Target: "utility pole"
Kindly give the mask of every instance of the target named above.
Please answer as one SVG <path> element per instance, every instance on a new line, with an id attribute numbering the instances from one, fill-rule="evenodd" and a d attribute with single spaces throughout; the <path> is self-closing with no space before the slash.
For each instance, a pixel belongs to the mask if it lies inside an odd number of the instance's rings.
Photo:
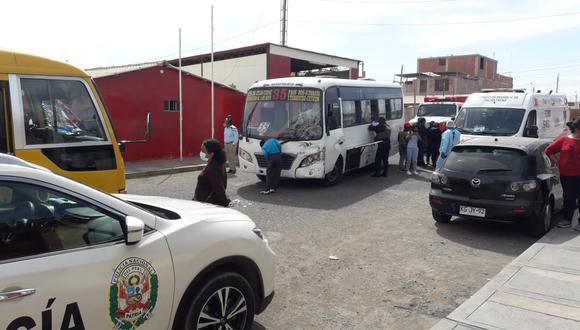
<path id="1" fill-rule="evenodd" d="M 181 52 L 181 28 L 179 28 L 179 124 L 180 140 L 179 153 L 180 157 L 180 161 L 183 161 L 183 123 L 182 90 L 182 75 Z"/>
<path id="2" fill-rule="evenodd" d="M 280 19 L 281 33 L 280 42 L 282 46 L 286 46 L 287 45 L 288 25 L 288 8 L 287 10 L 288 4 L 288 0 L 281 0 L 281 10 Z"/>
<path id="3" fill-rule="evenodd" d="M 215 137 L 215 128 L 214 107 L 214 39 L 214 31 L 213 14 L 213 10 L 214 6 L 212 4 L 211 7 L 211 136 L 213 140 Z"/>
<path id="4" fill-rule="evenodd" d="M 400 76 L 399 84 L 403 85 L 402 84 L 403 74 L 404 67 L 405 66 L 401 65 L 401 69 Z"/>
<path id="5" fill-rule="evenodd" d="M 560 76 L 558 72 L 557 77 L 556 92 L 556 94 L 558 94 L 559 86 L 559 76 Z"/>

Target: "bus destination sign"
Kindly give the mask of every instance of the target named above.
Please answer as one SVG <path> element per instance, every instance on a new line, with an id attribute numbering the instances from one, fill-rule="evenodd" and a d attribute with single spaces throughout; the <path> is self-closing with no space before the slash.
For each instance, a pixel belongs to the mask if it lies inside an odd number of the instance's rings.
<path id="1" fill-rule="evenodd" d="M 250 90 L 247 95 L 247 102 L 268 101 L 284 101 L 307 102 L 321 102 L 321 91 L 316 89 L 298 88 L 275 88 L 271 89 L 260 89 Z"/>

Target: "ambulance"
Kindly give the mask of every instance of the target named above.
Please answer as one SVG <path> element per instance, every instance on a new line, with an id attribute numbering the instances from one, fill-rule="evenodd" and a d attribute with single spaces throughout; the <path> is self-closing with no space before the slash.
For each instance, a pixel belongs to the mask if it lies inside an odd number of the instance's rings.
<path id="1" fill-rule="evenodd" d="M 463 142 L 478 136 L 505 136 L 553 139 L 568 132 L 565 124 L 569 121 L 570 115 L 566 97 L 562 95 L 541 94 L 523 90 L 513 90 L 511 91 L 474 93 L 468 98 L 457 116 L 455 121 L 457 129 L 462 133 L 461 141 Z"/>

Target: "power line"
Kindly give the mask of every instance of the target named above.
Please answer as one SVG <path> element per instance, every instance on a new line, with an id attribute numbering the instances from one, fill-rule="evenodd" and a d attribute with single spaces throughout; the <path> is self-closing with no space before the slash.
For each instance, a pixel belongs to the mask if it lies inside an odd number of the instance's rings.
<path id="1" fill-rule="evenodd" d="M 580 63 L 575 63 L 577 64 L 570 64 L 551 66 L 547 67 L 530 69 L 517 71 L 513 71 L 501 73 L 499 74 L 514 74 L 530 72 L 543 71 L 555 70 L 565 68 L 571 68 L 580 67 Z"/>
<path id="2" fill-rule="evenodd" d="M 408 4 L 423 3 L 423 4 L 427 3 L 431 3 L 454 2 L 462 2 L 462 0 L 403 0 L 383 1 L 361 0 L 318 0 L 323 2 L 344 3 L 358 3 L 381 4 Z"/>
<path id="3" fill-rule="evenodd" d="M 273 21 L 271 22 L 266 24 L 247 31 L 241 33 L 228 38 L 224 39 L 214 42 L 214 45 L 219 44 L 236 39 L 240 37 L 250 33 L 255 34 L 256 31 L 260 29 L 268 27 L 276 23 L 278 23 L 278 21 Z M 148 59 L 143 61 L 144 62 L 148 62 L 166 58 L 169 57 L 173 57 L 178 54 L 176 53 L 171 53 L 173 54 L 168 54 L 166 55 Z M 206 45 L 190 49 L 184 50 L 185 53 L 194 51 L 206 48 L 211 46 L 211 44 L 206 44 Z"/>
<path id="4" fill-rule="evenodd" d="M 433 26 L 456 25 L 464 25 L 481 24 L 496 23 L 507 22 L 522 21 L 542 19 L 549 18 L 569 16 L 579 15 L 580 12 L 573 12 L 569 13 L 563 13 L 550 15 L 534 16 L 505 19 L 490 20 L 476 21 L 454 22 L 445 22 L 423 23 L 368 23 L 346 22 L 312 21 L 314 20 L 299 20 L 295 19 L 290 21 L 301 23 L 319 24 L 334 25 L 345 25 L 368 26 Z"/>

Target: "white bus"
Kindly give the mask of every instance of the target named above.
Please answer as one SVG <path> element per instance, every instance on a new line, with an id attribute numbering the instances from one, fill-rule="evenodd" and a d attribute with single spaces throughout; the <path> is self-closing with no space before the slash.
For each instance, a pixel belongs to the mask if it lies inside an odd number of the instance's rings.
<path id="1" fill-rule="evenodd" d="M 249 90 L 247 95 L 239 154 L 240 166 L 243 171 L 254 173 L 261 179 L 265 178 L 267 164 L 261 152 L 260 141 L 275 138 L 282 142 L 282 177 L 322 179 L 329 185 L 336 184 L 342 179 L 343 173 L 373 164 L 377 148 L 373 133 L 367 129 L 373 120 L 384 116 L 391 128 L 391 154 L 397 153 L 397 134 L 404 124 L 403 113 L 403 96 L 401 87 L 397 84 L 371 81 L 313 77 L 293 77 L 262 81 L 254 84 Z"/>
<path id="2" fill-rule="evenodd" d="M 565 124 L 569 119 L 570 115 L 565 96 L 534 93 L 521 90 L 508 92 L 473 93 L 465 102 L 456 119 L 456 127 L 462 134 L 462 142 L 478 136 L 510 136 L 540 138 L 553 139 L 565 133 L 567 129 Z"/>

